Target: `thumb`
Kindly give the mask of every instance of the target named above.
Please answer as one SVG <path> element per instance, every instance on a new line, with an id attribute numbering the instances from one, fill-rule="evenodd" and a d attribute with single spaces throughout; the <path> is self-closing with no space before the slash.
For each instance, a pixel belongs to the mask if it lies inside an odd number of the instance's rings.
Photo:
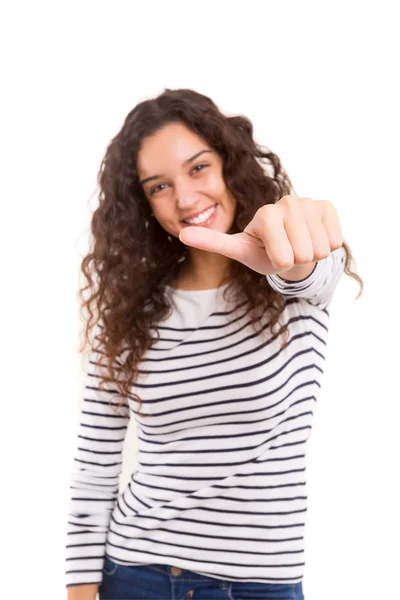
<path id="1" fill-rule="evenodd" d="M 220 254 L 239 261 L 240 253 L 240 246 L 239 241 L 236 236 L 241 234 L 226 234 L 203 227 L 194 227 L 185 227 L 179 234 L 180 241 L 186 245 L 201 249 L 206 251 Z"/>

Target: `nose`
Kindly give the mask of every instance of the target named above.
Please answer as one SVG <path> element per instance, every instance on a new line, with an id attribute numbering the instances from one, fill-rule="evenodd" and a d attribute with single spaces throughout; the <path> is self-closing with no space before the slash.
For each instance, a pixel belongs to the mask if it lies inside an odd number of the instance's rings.
<path id="1" fill-rule="evenodd" d="M 196 186 L 195 182 L 188 181 L 183 178 L 177 181 L 175 187 L 175 191 L 177 206 L 179 210 L 186 210 L 194 206 L 198 199 L 198 194 L 196 190 Z"/>

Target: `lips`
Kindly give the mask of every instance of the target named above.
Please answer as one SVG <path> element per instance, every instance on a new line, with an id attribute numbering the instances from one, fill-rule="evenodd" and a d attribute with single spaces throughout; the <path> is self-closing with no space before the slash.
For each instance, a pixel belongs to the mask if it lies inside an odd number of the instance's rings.
<path id="1" fill-rule="evenodd" d="M 219 206 L 220 205 L 216 204 L 211 207 L 205 210 L 208 210 L 214 206 L 214 210 L 208 219 L 209 220 L 199 223 L 186 223 L 185 221 L 181 221 L 183 227 L 208 227 L 214 220 L 218 211 Z M 197 214 L 200 214 L 205 211 L 204 210 L 199 213 Z"/>
<path id="2" fill-rule="evenodd" d="M 206 208 L 191 215 L 186 217 L 186 219 L 183 219 L 182 222 L 185 222 L 187 225 L 186 220 L 188 219 L 192 219 L 197 217 L 213 208 L 215 208 L 216 210 L 217 204 L 213 204 Z M 211 216 L 213 216 L 214 213 L 213 212 Z"/>

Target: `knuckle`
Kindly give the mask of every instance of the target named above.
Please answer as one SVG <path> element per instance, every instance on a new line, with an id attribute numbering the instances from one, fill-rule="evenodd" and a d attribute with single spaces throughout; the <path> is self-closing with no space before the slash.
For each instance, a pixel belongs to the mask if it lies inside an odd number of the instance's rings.
<path id="1" fill-rule="evenodd" d="M 258 212 L 262 215 L 267 216 L 274 212 L 275 206 L 272 204 L 266 204 L 261 207 Z"/>
<path id="2" fill-rule="evenodd" d="M 271 262 L 272 262 L 274 267 L 281 269 L 286 270 L 292 267 L 293 267 L 293 261 L 286 259 L 278 257 L 274 257 Z"/>
<path id="3" fill-rule="evenodd" d="M 328 251 L 322 251 L 318 252 L 315 252 L 314 259 L 314 260 L 318 261 L 322 260 L 326 258 L 330 255 L 330 252 Z"/>
<path id="4" fill-rule="evenodd" d="M 289 195 L 287 195 L 282 197 L 281 202 L 287 207 L 291 209 L 292 209 L 298 206 L 298 199 L 293 196 Z"/>
<path id="5" fill-rule="evenodd" d="M 312 198 L 304 197 L 306 198 L 301 198 L 298 200 L 308 208 L 314 206 L 314 200 L 310 199 Z"/>
<path id="6" fill-rule="evenodd" d="M 331 244 L 331 251 L 333 251 L 337 250 L 342 247 L 344 242 L 342 238 L 341 240 L 335 241 L 335 243 Z"/>
<path id="7" fill-rule="evenodd" d="M 309 255 L 305 254 L 301 255 L 296 254 L 295 259 L 295 263 L 304 264 L 306 264 L 312 262 L 314 259 L 314 255 Z"/>
<path id="8" fill-rule="evenodd" d="M 322 200 L 318 201 L 321 207 L 326 211 L 330 211 L 335 210 L 333 204 L 328 200 Z"/>

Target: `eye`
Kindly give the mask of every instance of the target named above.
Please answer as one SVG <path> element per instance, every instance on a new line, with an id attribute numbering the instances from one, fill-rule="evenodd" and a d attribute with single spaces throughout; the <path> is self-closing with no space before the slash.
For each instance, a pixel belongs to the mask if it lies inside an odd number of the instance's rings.
<path id="1" fill-rule="evenodd" d="M 150 194 L 151 195 L 153 195 L 157 190 L 159 188 L 163 185 L 167 185 L 165 184 L 158 184 L 160 185 L 156 186 L 155 187 L 151 189 Z"/>
<path id="2" fill-rule="evenodd" d="M 192 172 L 199 172 L 205 168 L 209 166 L 210 165 L 204 164 L 198 164 L 200 165 L 196 165 L 192 170 Z M 160 187 L 168 184 L 163 183 L 156 186 L 150 190 L 150 195 L 152 195 L 157 192 Z M 163 189 L 159 190 L 162 191 L 162 190 Z M 198 169 L 200 170 L 195 170 Z"/>
<path id="3" fill-rule="evenodd" d="M 209 165 L 203 164 L 198 164 L 200 165 L 196 165 L 193 169 L 194 172 L 195 170 L 196 169 L 200 167 L 203 167 L 204 168 L 208 166 Z M 198 172 L 200 171 L 195 171 Z M 200 170 L 202 170 L 201 168 Z"/>

